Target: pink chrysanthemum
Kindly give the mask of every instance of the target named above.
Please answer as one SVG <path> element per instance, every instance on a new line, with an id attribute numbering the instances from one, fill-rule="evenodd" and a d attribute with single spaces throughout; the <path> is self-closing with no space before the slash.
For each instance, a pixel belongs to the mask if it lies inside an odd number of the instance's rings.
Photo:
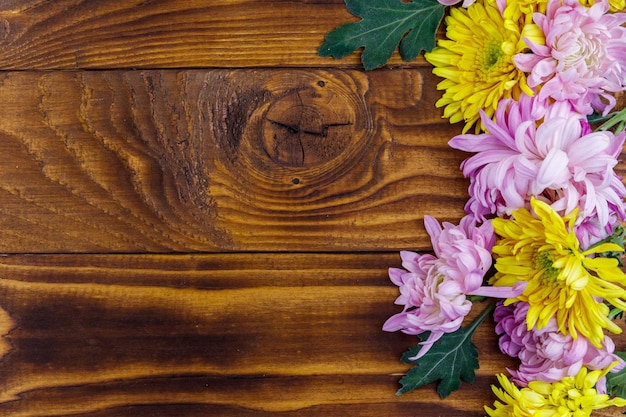
<path id="1" fill-rule="evenodd" d="M 533 196 L 551 205 L 560 215 L 564 216 L 579 208 L 575 231 L 583 247 L 596 242 L 611 234 L 613 226 L 626 217 L 623 201 L 626 190 L 620 178 L 614 172 L 626 136 L 623 132 L 616 136 L 608 131 L 591 132 L 584 116 L 574 111 L 568 102 L 557 102 L 549 106 L 537 96 L 533 98 L 523 95 L 518 102 L 507 100 L 502 101 L 497 109 L 494 121 L 483 115 L 483 121 L 488 133 L 478 135 L 468 134 L 456 136 L 449 143 L 453 148 L 477 153 L 463 162 L 461 166 L 465 176 L 470 178 L 469 199 L 465 210 L 480 219 L 484 219 L 493 214 L 502 217 L 510 215 L 512 211 L 522 207 L 529 208 L 529 199 Z"/>
<path id="2" fill-rule="evenodd" d="M 389 318 L 382 327 L 386 331 L 395 331 L 400 330 L 405 333 L 418 335 L 429 330 L 431 335 L 422 343 L 424 347 L 420 351 L 417 357 L 422 357 L 443 334 L 453 332 L 460 328 L 464 318 L 471 311 L 472 303 L 467 299 L 466 295 L 479 295 L 506 298 L 513 294 L 518 295 L 522 291 L 514 291 L 510 288 L 483 286 L 483 278 L 492 265 L 491 249 L 495 242 L 495 235 L 490 222 L 486 222 L 477 227 L 471 215 L 464 217 L 458 226 L 444 222 L 443 229 L 433 217 L 426 216 L 424 222 L 431 239 L 435 255 L 427 254 L 420 255 L 415 252 L 401 251 L 402 265 L 404 269 L 390 268 L 389 275 L 392 282 L 400 287 L 400 295 L 394 303 L 405 306 L 403 311 Z"/>
<path id="3" fill-rule="evenodd" d="M 598 2 L 589 8 L 580 4 L 579 0 L 549 0 L 546 14 L 535 13 L 533 19 L 545 35 L 545 45 L 525 40 L 533 53 L 519 53 L 513 58 L 518 68 L 530 74 L 527 80 L 530 87 L 538 89 L 540 98 L 545 99 L 550 98 L 560 101 L 569 101 L 579 113 L 590 114 L 595 110 L 606 115 L 615 105 L 615 98 L 611 93 L 623 91 L 626 87 L 626 28 L 620 26 L 626 22 L 626 13 L 607 13 L 610 7 L 606 1 Z"/>
<path id="4" fill-rule="evenodd" d="M 529 305 L 523 302 L 519 302 L 512 305 L 505 306 L 499 302 L 493 315 L 496 322 L 496 332 L 500 335 L 499 342 L 500 350 L 509 356 L 519 358 L 520 364 L 518 370 L 509 370 L 515 383 L 526 388 L 531 381 L 541 381 L 550 383 L 559 381 L 568 376 L 575 376 L 583 366 L 592 370 L 600 370 L 608 367 L 617 360 L 618 364 L 610 372 L 616 372 L 624 368 L 626 364 L 614 353 L 615 345 L 610 337 L 605 336 L 601 349 L 597 348 L 584 337 L 573 339 L 571 335 L 560 332 L 555 318 L 551 319 L 548 325 L 540 330 L 533 329 L 529 331 L 526 321 Z M 600 392 L 606 392 L 604 377 L 597 387 Z"/>

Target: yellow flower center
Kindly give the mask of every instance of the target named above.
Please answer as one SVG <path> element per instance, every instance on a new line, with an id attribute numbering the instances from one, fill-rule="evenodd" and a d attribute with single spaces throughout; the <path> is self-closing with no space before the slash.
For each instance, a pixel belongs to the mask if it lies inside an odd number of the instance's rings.
<path id="1" fill-rule="evenodd" d="M 482 51 L 482 61 L 480 64 L 481 69 L 486 72 L 489 72 L 499 61 L 503 54 L 500 44 L 497 40 L 489 40 L 486 44 L 484 50 Z M 479 58 L 481 54 L 478 54 Z"/>
<path id="2" fill-rule="evenodd" d="M 549 251 L 540 251 L 535 254 L 534 259 L 534 263 L 535 269 L 542 272 L 541 280 L 544 285 L 548 285 L 552 286 L 556 284 L 559 276 L 560 270 L 554 267 L 553 264 L 554 263 L 552 255 Z"/>

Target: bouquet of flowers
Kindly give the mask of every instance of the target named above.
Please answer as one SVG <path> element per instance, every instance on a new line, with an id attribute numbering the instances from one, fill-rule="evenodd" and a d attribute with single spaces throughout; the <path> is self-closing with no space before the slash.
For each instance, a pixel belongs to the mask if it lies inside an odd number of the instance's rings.
<path id="1" fill-rule="evenodd" d="M 395 301 L 403 310 L 387 320 L 382 328 L 419 336 L 420 342 L 406 352 L 401 360 L 414 365 L 401 380 L 400 394 L 437 380 L 441 398 L 459 388 L 461 379 L 472 383 L 477 366 L 477 350 L 470 337 L 488 314 L 493 314 L 501 352 L 518 359 L 518 367 L 496 377 L 500 385 L 492 388 L 498 400 L 484 409 L 489 416 L 589 416 L 595 409 L 626 405 L 626 354 L 616 351 L 610 335 L 622 332 L 615 322 L 626 309 L 626 276 L 620 267 L 626 233 L 624 228 L 626 187 L 614 170 L 625 141 L 626 110 L 616 111 L 616 98 L 626 90 L 626 17 L 624 0 L 465 0 L 459 5 L 457 0 L 345 0 L 348 10 L 362 20 L 343 25 L 328 34 L 318 54 L 340 58 L 363 46 L 361 58 L 366 70 L 384 65 L 398 45 L 403 59 L 413 59 L 422 52 L 442 81 L 436 87 L 444 92 L 436 104 L 451 123 L 463 123 L 462 134 L 450 139 L 450 147 L 472 154 L 460 166 L 470 185 L 465 217 L 456 225 L 425 216 L 424 223 L 435 253 L 401 252 L 402 268 L 390 268 L 389 275 L 401 294 Z M 464 326 L 466 315 L 476 306 L 486 306 L 474 321 Z M 446 36 L 437 41 L 435 35 L 443 19 Z"/>

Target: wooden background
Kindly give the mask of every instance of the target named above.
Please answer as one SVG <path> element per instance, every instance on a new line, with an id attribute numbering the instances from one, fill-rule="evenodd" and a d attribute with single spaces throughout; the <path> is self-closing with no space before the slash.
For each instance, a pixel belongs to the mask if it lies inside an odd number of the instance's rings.
<path id="1" fill-rule="evenodd" d="M 515 364 L 498 353 L 491 322 L 481 328 L 475 339 L 481 352 L 477 380 L 441 402 L 433 385 L 396 398 L 397 380 L 409 368 L 398 359 L 416 338 L 380 330 L 384 321 L 400 309 L 393 304 L 398 289 L 389 282 L 386 268 L 400 265 L 398 250 L 429 250 L 430 243 L 422 225 L 424 213 L 455 222 L 462 216 L 467 184 L 457 166 L 468 155 L 447 148 L 447 141 L 461 130 L 448 124 L 434 106 L 437 80 L 422 59 L 404 64 L 396 55 L 386 69 L 362 72 L 358 54 L 336 61 L 315 56 L 326 32 L 353 19 L 340 0 L 0 0 L 0 259 L 0 416 L 481 416 L 483 404 L 492 404 L 493 374 Z M 626 349 L 625 338 L 617 338 L 618 349 Z M 620 415 L 615 409 L 597 415 Z"/>

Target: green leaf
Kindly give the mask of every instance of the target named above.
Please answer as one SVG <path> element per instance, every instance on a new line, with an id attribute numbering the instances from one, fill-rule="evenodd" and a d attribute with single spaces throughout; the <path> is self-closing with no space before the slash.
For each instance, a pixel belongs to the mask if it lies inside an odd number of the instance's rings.
<path id="1" fill-rule="evenodd" d="M 361 18 L 360 21 L 343 24 L 327 34 L 324 42 L 318 50 L 318 54 L 323 57 L 330 56 L 337 58 L 342 58 L 362 47 L 364 48 L 361 59 L 365 69 L 369 70 L 383 66 L 389 59 L 399 44 L 400 53 L 403 59 L 407 61 L 414 59 L 420 54 L 422 50 L 429 51 L 435 47 L 435 36 L 444 14 L 445 7 L 436 0 L 414 0 L 410 2 L 404 2 L 400 0 L 345 0 L 347 9 L 356 16 Z"/>
<path id="2" fill-rule="evenodd" d="M 442 399 L 446 397 L 453 391 L 459 389 L 461 380 L 472 384 L 475 377 L 475 369 L 479 368 L 477 347 L 471 340 L 472 335 L 485 318 L 496 306 L 492 304 L 481 313 L 468 327 L 460 329 L 452 333 L 444 334 L 431 348 L 425 355 L 417 360 L 413 359 L 422 347 L 418 345 L 413 347 L 403 354 L 402 361 L 406 363 L 415 364 L 400 381 L 402 388 L 395 394 L 400 395 L 414 389 L 436 381 L 440 381 L 436 389 Z"/>
<path id="3" fill-rule="evenodd" d="M 620 371 L 615 373 L 609 372 L 606 376 L 607 395 L 611 396 L 615 396 L 620 397 L 626 399 L 626 368 Z M 613 352 L 623 360 L 626 360 L 626 352 Z"/>

